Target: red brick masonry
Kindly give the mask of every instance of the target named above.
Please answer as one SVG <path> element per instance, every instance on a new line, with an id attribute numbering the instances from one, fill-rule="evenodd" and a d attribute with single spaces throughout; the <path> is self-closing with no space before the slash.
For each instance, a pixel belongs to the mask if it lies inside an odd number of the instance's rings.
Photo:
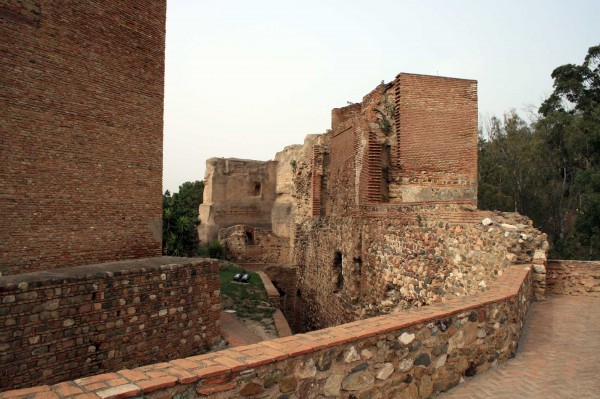
<path id="1" fill-rule="evenodd" d="M 137 396 L 144 393 L 147 398 L 189 398 L 209 396 L 223 398 L 246 396 L 262 393 L 266 397 L 278 397 L 282 392 L 326 390 L 330 393 L 342 389 L 339 397 L 347 397 L 358 390 L 384 391 L 390 394 L 419 392 L 420 397 L 428 397 L 435 391 L 443 391 L 459 383 L 460 373 L 484 371 L 514 354 L 531 296 L 531 282 L 530 267 L 520 265 L 508 268 L 497 282 L 486 292 L 400 313 L 362 320 L 330 328 L 202 355 L 84 378 L 51 386 L 47 385 L 2 393 L 0 398 L 53 399 L 63 398 L 76 399 L 117 399 Z M 405 372 L 398 371 L 403 367 L 400 359 L 412 360 Z M 345 378 L 336 385 L 334 372 L 341 372 Z M 382 373 L 381 363 L 393 368 L 393 373 Z"/>
<path id="2" fill-rule="evenodd" d="M 0 4 L 0 34 L 2 38 L 0 70 L 0 103 L 2 107 L 0 134 L 0 272 L 5 275 L 119 260 L 161 256 L 163 99 L 164 82 L 166 1 L 128 0 L 120 3 L 96 0 L 60 1 L 23 0 L 2 0 Z"/>

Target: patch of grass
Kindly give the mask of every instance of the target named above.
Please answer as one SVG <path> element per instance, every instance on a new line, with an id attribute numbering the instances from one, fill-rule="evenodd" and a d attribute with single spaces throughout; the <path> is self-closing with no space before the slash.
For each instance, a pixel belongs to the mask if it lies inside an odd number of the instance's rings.
<path id="1" fill-rule="evenodd" d="M 268 304 L 268 298 L 261 279 L 256 273 L 248 272 L 250 275 L 249 283 L 243 283 L 233 282 L 234 274 L 246 272 L 242 268 L 235 264 L 228 262 L 223 262 L 220 266 L 220 286 L 221 295 L 231 299 L 233 303 L 232 307 L 237 313 L 240 318 L 248 318 L 260 322 L 265 318 L 272 319 L 273 310 Z"/>

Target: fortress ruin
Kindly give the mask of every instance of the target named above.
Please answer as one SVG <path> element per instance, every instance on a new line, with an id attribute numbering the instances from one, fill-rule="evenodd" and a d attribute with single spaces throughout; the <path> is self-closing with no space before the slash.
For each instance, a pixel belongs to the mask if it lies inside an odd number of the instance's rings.
<path id="1" fill-rule="evenodd" d="M 230 257 L 250 269 L 265 271 L 283 295 L 281 306 L 297 335 L 204 354 L 220 337 L 218 264 L 217 260 L 160 257 L 163 89 L 166 3 L 129 0 L 125 2 L 9 0 L 0 2 L 0 35 L 4 38 L 0 71 L 0 97 L 5 110 L 1 122 L 0 202 L 4 205 L 0 227 L 0 399 L 176 399 L 253 397 L 287 399 L 324 397 L 357 398 L 426 398 L 457 385 L 466 376 L 484 372 L 515 355 L 529 304 L 546 293 L 546 238 L 521 215 L 477 210 L 477 85 L 475 81 L 400 73 L 391 83 L 379 85 L 359 103 L 333 110 L 331 131 L 307 136 L 303 145 L 289 146 L 268 162 L 214 158 L 207 162 L 205 202 L 200 209 L 200 240 L 220 239 L 226 245 Z M 549 292 L 599 296 L 600 266 L 592 262 L 548 262 Z"/>
<path id="2" fill-rule="evenodd" d="M 200 207 L 199 237 L 206 242 L 218 238 L 227 248 L 230 258 L 251 268 L 265 270 L 288 297 L 286 315 L 298 332 L 333 326 L 367 317 L 441 302 L 448 298 L 470 295 L 486 290 L 511 264 L 544 262 L 548 245 L 544 235 L 532 227 L 531 221 L 519 215 L 484 212 L 476 209 L 477 187 L 477 82 L 469 80 L 401 73 L 389 84 L 381 84 L 363 98 L 363 102 L 332 110 L 332 127 L 327 133 L 307 136 L 303 145 L 293 145 L 276 154 L 274 161 L 213 158 L 207 161 L 204 202 Z M 541 283 L 536 287 L 536 295 L 543 297 L 544 289 Z"/>

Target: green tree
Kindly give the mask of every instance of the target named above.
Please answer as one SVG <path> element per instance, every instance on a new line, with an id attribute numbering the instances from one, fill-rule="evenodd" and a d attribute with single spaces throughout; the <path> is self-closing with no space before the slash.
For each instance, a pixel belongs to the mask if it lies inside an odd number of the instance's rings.
<path id="1" fill-rule="evenodd" d="M 582 65 L 569 64 L 558 67 L 552 73 L 554 91 L 538 110 L 543 117 L 539 122 L 537 128 L 544 140 L 557 175 L 554 184 L 559 186 L 564 205 L 556 218 L 560 225 L 556 242 L 559 254 L 580 258 L 594 259 L 600 257 L 600 93 L 600 45 L 590 48 Z"/>
<path id="2" fill-rule="evenodd" d="M 478 206 L 482 209 L 492 209 L 518 212 L 529 215 L 535 221 L 542 225 L 544 217 L 539 212 L 540 206 L 545 200 L 540 186 L 544 171 L 538 167 L 540 161 L 539 156 L 539 142 L 528 124 L 513 111 L 504 115 L 503 121 L 493 116 L 488 122 L 485 130 L 480 131 L 479 148 L 479 185 Z"/>
<path id="3" fill-rule="evenodd" d="M 585 259 L 599 259 L 600 253 L 600 46 L 590 47 L 582 65 L 569 64 L 558 67 L 551 73 L 554 80 L 554 91 L 543 103 L 539 109 L 540 119 L 529 126 L 513 112 L 506 114 L 503 120 L 492 117 L 480 132 L 479 149 L 479 208 L 484 209 L 495 209 L 507 211 L 517 211 L 530 217 L 538 228 L 547 233 L 553 244 L 551 256 L 562 258 Z"/>
<path id="4" fill-rule="evenodd" d="M 179 186 L 179 192 L 172 194 L 167 190 L 163 196 L 163 252 L 166 255 L 181 256 L 196 256 L 198 251 L 198 245 L 199 245 L 197 232 L 198 218 L 198 209 L 203 199 L 204 182 L 200 181 L 186 182 Z"/>

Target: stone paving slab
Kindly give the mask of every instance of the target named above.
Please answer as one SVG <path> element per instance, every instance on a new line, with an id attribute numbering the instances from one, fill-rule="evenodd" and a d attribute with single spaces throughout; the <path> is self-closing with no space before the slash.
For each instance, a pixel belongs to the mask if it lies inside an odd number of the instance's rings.
<path id="1" fill-rule="evenodd" d="M 257 343 L 264 340 L 256 334 L 242 323 L 235 314 L 224 312 L 220 312 L 220 319 L 221 331 L 224 337 L 229 342 L 229 348 L 233 348 Z"/>
<path id="2" fill-rule="evenodd" d="M 520 398 L 527 399 L 585 399 L 600 398 L 600 298 L 581 296 L 554 296 L 545 301 L 533 303 L 528 314 L 519 350 L 515 358 L 484 374 L 474 377 L 463 384 L 437 397 L 439 399 L 478 399 L 483 398 L 506 399 Z"/>

